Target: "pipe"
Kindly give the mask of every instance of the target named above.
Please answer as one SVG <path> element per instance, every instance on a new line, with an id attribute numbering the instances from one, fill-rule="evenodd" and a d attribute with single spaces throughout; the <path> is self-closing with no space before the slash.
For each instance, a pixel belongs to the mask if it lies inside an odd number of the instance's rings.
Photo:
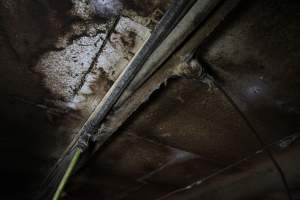
<path id="1" fill-rule="evenodd" d="M 168 36 L 159 46 L 153 54 L 149 58 L 145 63 L 142 69 L 138 73 L 134 79 L 120 98 L 117 103 L 116 107 L 120 107 L 146 80 L 165 62 L 193 31 L 197 29 L 200 25 L 216 7 L 222 0 L 197 0 L 186 15 L 182 19 L 174 29 Z"/>
<path id="2" fill-rule="evenodd" d="M 87 147 L 89 142 L 89 138 L 93 135 L 99 126 L 110 110 L 118 100 L 121 95 L 143 66 L 147 60 L 164 40 L 165 40 L 170 33 L 194 3 L 197 0 L 175 0 L 171 6 L 165 14 L 153 32 L 140 51 L 136 55 L 118 78 L 99 104 L 86 122 L 82 128 L 79 133 L 81 136 L 78 143 L 78 147 L 83 150 Z"/>
<path id="3" fill-rule="evenodd" d="M 74 170 L 75 167 L 79 159 L 81 154 L 81 150 L 80 149 L 76 149 L 75 153 L 65 173 L 55 193 L 52 199 L 53 200 L 58 200 L 61 195 L 62 192 L 69 178 Z"/>
<path id="4" fill-rule="evenodd" d="M 114 112 L 110 114 L 108 119 L 102 124 L 101 128 L 98 132 L 98 136 L 95 138 L 97 141 L 97 145 L 93 151 L 97 151 L 114 132 L 141 106 L 144 102 L 148 100 L 152 93 L 159 88 L 161 84 L 165 82 L 171 77 L 175 75 L 178 76 L 182 76 L 182 64 L 190 59 L 187 57 L 191 57 L 196 50 L 203 41 L 222 23 L 225 18 L 238 4 L 241 0 L 229 0 L 231 1 L 226 1 L 216 9 L 212 15 L 195 31 L 179 50 L 178 50 L 148 79 L 132 94 L 120 105 L 114 105 Z M 122 97 L 127 94 L 123 93 Z"/>

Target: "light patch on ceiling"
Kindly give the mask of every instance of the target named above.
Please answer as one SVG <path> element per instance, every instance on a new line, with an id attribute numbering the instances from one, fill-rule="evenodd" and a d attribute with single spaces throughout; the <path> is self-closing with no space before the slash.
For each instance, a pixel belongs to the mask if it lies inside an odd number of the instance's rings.
<path id="1" fill-rule="evenodd" d="M 95 55 L 98 51 L 103 41 L 104 34 L 99 34 L 94 37 L 81 37 L 80 39 L 76 40 L 70 45 L 64 49 L 60 51 L 54 51 L 46 53 L 40 60 L 35 69 L 37 71 L 45 75 L 44 81 L 47 88 L 54 94 L 60 97 L 65 101 L 71 100 L 74 94 L 74 92 L 80 85 L 82 80 L 89 69 Z"/>
<path id="2" fill-rule="evenodd" d="M 101 80 L 104 74 L 107 81 L 115 81 L 119 75 L 150 35 L 150 29 L 125 17 L 121 17 L 114 31 L 104 47 L 101 49 L 106 34 L 99 33 L 93 36 L 84 36 L 73 41 L 72 44 L 66 46 L 63 50 L 57 51 L 52 51 L 44 54 L 34 69 L 39 73 L 43 74 L 44 78 L 44 84 L 51 92 L 55 96 L 64 103 L 66 107 L 77 110 L 84 110 L 88 113 L 94 109 L 101 99 L 96 89 L 105 85 L 105 80 Z M 101 48 L 100 54 L 98 54 Z"/>
<path id="3" fill-rule="evenodd" d="M 151 30 L 135 22 L 130 19 L 122 16 L 115 30 L 115 31 L 111 36 L 110 40 L 109 40 L 98 58 L 96 64 L 87 75 L 84 83 L 76 95 L 73 100 L 68 103 L 68 106 L 74 109 L 82 109 L 83 107 L 89 112 L 93 110 L 95 106 L 99 103 L 100 98 L 92 98 L 95 96 L 94 92 L 91 88 L 95 83 L 99 85 L 98 80 L 104 70 L 107 79 L 111 81 L 115 81 L 124 68 L 125 68 L 134 55 L 148 38 Z"/>

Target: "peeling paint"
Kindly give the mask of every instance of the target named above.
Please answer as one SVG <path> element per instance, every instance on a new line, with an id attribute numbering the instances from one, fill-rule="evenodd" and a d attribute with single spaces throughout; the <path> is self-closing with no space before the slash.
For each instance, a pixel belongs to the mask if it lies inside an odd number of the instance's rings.
<path id="1" fill-rule="evenodd" d="M 108 81 L 115 81 L 119 75 L 150 34 L 150 30 L 147 28 L 129 19 L 122 16 L 119 22 L 115 29 L 115 32 L 111 35 L 110 39 L 106 44 L 103 50 L 99 56 L 95 65 L 87 75 L 85 79 L 84 83 L 72 100 L 68 104 L 68 106 L 74 109 L 81 109 L 85 106 L 91 112 L 100 100 L 94 100 L 87 105 L 87 97 L 95 95 L 92 86 L 99 81 L 97 81 L 101 75 L 105 74 Z"/>
<path id="2" fill-rule="evenodd" d="M 65 101 L 69 101 L 74 96 L 74 92 L 80 84 L 81 80 L 86 72 L 89 68 L 92 62 L 94 56 L 99 49 L 101 45 L 104 34 L 100 34 L 94 37 L 83 37 L 77 40 L 71 45 L 65 49 L 61 51 L 54 52 L 50 52 L 44 55 L 39 62 L 35 68 L 36 71 L 42 72 L 45 76 L 45 84 L 53 94 L 55 94 L 60 97 Z"/>
<path id="3" fill-rule="evenodd" d="M 164 13 L 161 9 L 157 8 L 158 9 L 154 10 L 152 14 L 148 16 L 142 16 L 138 15 L 135 11 L 131 10 L 125 10 L 123 11 L 123 15 L 128 17 L 137 23 L 142 24 L 142 25 L 147 27 L 151 29 L 155 28 L 154 27 L 159 21 L 162 17 Z"/>
<path id="4" fill-rule="evenodd" d="M 97 64 L 97 68 L 102 68 L 108 75 L 109 79 L 113 81 L 116 80 L 119 75 L 129 62 L 133 56 L 138 50 L 149 36 L 151 31 L 147 28 L 135 22 L 128 18 L 122 17 L 119 23 L 116 28 L 115 33 L 112 34 L 110 43 L 108 42 L 103 52 L 99 57 Z"/>
<path id="5" fill-rule="evenodd" d="M 55 45 L 58 49 L 62 49 L 65 48 L 70 45 L 74 42 L 74 38 L 80 38 L 84 36 L 89 37 L 94 37 L 100 33 L 105 33 L 107 29 L 107 24 L 97 23 L 85 23 L 80 21 L 71 25 L 70 30 L 70 31 L 63 35 L 58 37 L 57 41 L 55 44 Z"/>

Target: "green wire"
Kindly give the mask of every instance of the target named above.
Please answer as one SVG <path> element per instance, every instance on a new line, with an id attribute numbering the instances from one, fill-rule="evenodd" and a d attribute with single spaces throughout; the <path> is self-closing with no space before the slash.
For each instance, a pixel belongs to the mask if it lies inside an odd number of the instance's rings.
<path id="1" fill-rule="evenodd" d="M 77 148 L 75 153 L 62 179 L 52 199 L 53 200 L 58 200 L 61 195 L 62 192 L 66 184 L 74 169 L 78 161 L 82 151 L 81 150 Z"/>

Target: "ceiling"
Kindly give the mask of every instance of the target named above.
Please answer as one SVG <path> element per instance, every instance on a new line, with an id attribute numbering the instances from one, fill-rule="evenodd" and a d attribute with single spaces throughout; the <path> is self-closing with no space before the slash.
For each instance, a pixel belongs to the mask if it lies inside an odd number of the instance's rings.
<path id="1" fill-rule="evenodd" d="M 108 128 L 115 129 L 114 134 L 92 155 L 82 163 L 70 180 L 62 196 L 64 200 L 98 199 L 105 200 L 166 199 L 175 200 L 188 199 L 269 200 L 300 199 L 299 189 L 300 117 L 300 70 L 299 66 L 300 44 L 300 5 L 298 1 L 257 0 L 253 1 L 241 1 L 204 40 L 196 42 L 198 47 L 195 57 L 214 80 L 214 85 L 193 77 L 167 76 L 164 64 L 133 97 L 125 104 L 124 109 L 130 108 L 140 96 L 147 93 L 147 87 L 154 88 L 131 114 L 126 115 L 117 109 L 110 114 L 106 122 Z M 33 199 L 50 170 L 66 150 L 84 123 L 123 70 L 146 40 L 169 6 L 172 1 L 139 1 L 113 0 L 109 1 L 87 0 L 25 0 L 21 1 L 1 0 L 0 5 L 0 77 L 2 134 L 1 139 L 2 153 L 1 176 L 6 185 L 0 195 L 4 199 Z M 219 9 L 226 9 L 227 3 L 220 3 L 206 20 L 213 19 Z M 209 23 L 202 23 L 198 29 L 205 28 Z"/>

